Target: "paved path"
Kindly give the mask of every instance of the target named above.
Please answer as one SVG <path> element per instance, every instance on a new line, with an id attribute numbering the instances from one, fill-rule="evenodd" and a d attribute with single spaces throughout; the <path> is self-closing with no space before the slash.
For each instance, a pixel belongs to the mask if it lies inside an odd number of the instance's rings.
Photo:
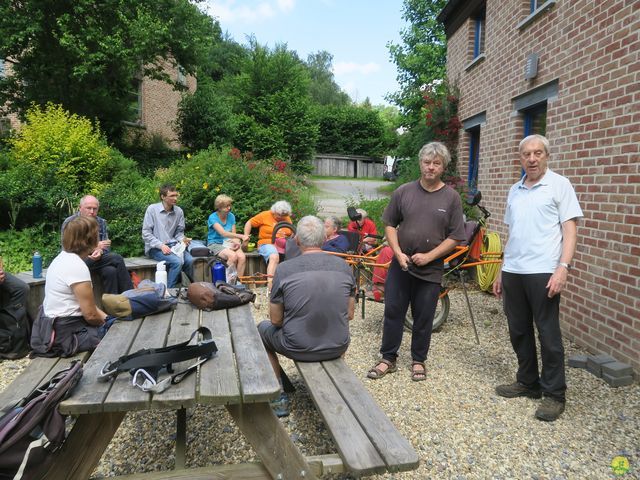
<path id="1" fill-rule="evenodd" d="M 357 203 L 360 198 L 369 199 L 377 199 L 386 195 L 379 193 L 379 188 L 390 183 L 380 180 L 361 180 L 348 178 L 343 180 L 328 179 L 312 180 L 312 182 L 319 190 L 315 198 L 318 204 L 320 217 L 330 216 L 331 215 L 341 217 L 347 216 L 347 203 Z"/>

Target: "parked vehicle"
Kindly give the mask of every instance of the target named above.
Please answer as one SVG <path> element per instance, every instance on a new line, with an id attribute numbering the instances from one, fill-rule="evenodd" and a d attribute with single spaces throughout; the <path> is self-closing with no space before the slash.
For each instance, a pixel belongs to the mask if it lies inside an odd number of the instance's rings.
<path id="1" fill-rule="evenodd" d="M 383 174 L 383 180 L 393 181 L 397 178 L 397 162 L 395 157 L 390 156 L 386 156 L 384 161 Z"/>

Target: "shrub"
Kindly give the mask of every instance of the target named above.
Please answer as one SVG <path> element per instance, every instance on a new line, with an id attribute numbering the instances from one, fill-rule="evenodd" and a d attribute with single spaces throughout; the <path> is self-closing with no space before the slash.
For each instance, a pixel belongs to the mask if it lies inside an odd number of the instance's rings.
<path id="1" fill-rule="evenodd" d="M 118 172 L 134 169 L 133 163 L 108 146 L 98 127 L 94 127 L 89 120 L 69 113 L 60 106 L 49 104 L 43 109 L 35 106 L 27 112 L 26 122 L 15 137 L 10 138 L 10 158 L 7 168 L 0 173 L 0 187 L 4 194 L 1 200 L 5 210 L 9 211 L 11 228 L 44 222 L 53 228 L 59 226 L 62 216 L 69 213 L 63 205 L 74 204 L 84 194 L 99 194 Z"/>
<path id="2" fill-rule="evenodd" d="M 43 257 L 43 265 L 47 267 L 60 250 L 60 232 L 48 229 L 46 229 L 41 225 L 27 228 L 20 231 L 11 230 L 5 231 L 0 231 L 0 254 L 3 259 L 4 269 L 9 272 L 14 273 L 25 271 L 30 271 L 32 267 L 32 256 L 35 251 L 39 251 Z"/>
<path id="3" fill-rule="evenodd" d="M 275 201 L 284 199 L 291 203 L 293 210 L 293 218 L 315 213 L 316 209 L 308 190 L 301 179 L 291 172 L 289 165 L 282 160 L 266 161 L 254 161 L 251 152 L 243 154 L 236 148 L 224 151 L 211 148 L 177 162 L 167 169 L 159 170 L 155 178 L 157 199 L 157 187 L 164 183 L 170 183 L 176 186 L 181 195 L 178 205 L 184 209 L 186 219 L 187 235 L 199 239 L 206 238 L 208 216 L 212 213 L 215 197 L 220 194 L 226 194 L 234 199 L 233 211 L 237 220 L 237 230 L 242 231 L 244 224 L 251 216 L 269 208 Z"/>
<path id="4" fill-rule="evenodd" d="M 231 106 L 226 97 L 217 93 L 214 82 L 204 79 L 198 82 L 198 90 L 193 94 L 184 94 L 180 104 L 176 123 L 179 131 L 179 138 L 182 144 L 192 151 L 202 150 L 211 146 L 220 147 L 230 142 L 233 137 L 234 131 Z"/>
<path id="5" fill-rule="evenodd" d="M 316 147 L 317 151 L 325 153 L 335 153 L 381 157 L 388 151 L 387 136 L 385 125 L 379 113 L 370 109 L 360 106 L 349 105 L 345 106 L 327 106 L 318 108 L 317 113 L 320 135 Z"/>

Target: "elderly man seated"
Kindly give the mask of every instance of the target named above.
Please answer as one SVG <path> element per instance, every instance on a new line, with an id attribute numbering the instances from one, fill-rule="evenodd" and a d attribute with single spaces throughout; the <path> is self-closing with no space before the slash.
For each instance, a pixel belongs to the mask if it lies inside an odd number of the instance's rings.
<path id="1" fill-rule="evenodd" d="M 276 354 L 278 353 L 294 360 L 311 362 L 328 360 L 340 357 L 347 349 L 350 339 L 348 322 L 353 318 L 355 303 L 355 281 L 351 270 L 342 259 L 322 251 L 321 247 L 325 239 L 324 224 L 315 216 L 305 216 L 298 222 L 295 240 L 301 251 L 301 255 L 280 264 L 274 276 L 270 302 L 270 321 L 265 320 L 257 326 L 277 378 L 281 378 L 281 368 Z M 285 392 L 281 391 L 280 399 L 271 403 L 278 417 L 289 415 L 289 401 Z"/>
<path id="2" fill-rule="evenodd" d="M 338 253 L 346 253 L 349 248 L 349 240 L 343 235 L 337 232 L 341 229 L 341 222 L 336 216 L 330 216 L 325 219 L 324 225 L 326 238 L 322 246 L 322 250 Z"/>

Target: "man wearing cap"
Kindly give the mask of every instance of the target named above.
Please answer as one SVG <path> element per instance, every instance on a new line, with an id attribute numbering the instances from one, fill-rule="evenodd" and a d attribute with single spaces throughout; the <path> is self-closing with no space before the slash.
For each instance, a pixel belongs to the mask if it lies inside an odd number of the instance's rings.
<path id="1" fill-rule="evenodd" d="M 367 212 L 362 209 L 356 209 L 356 215 L 347 227 L 348 231 L 359 233 L 363 252 L 364 253 L 374 248 L 377 239 L 366 235 L 377 235 L 377 231 L 375 223 L 369 218 Z"/>
<path id="2" fill-rule="evenodd" d="M 106 220 L 98 216 L 99 206 L 99 200 L 94 196 L 90 195 L 86 195 L 80 199 L 79 208 L 77 213 L 67 218 L 63 223 L 61 229 L 61 233 L 63 233 L 67 225 L 71 220 L 80 216 L 86 216 L 96 218 L 99 226 L 99 240 L 98 245 L 85 261 L 91 272 L 97 272 L 100 276 L 102 283 L 103 293 L 114 294 L 118 294 L 133 288 L 133 286 L 130 275 L 125 265 L 124 260 L 120 255 L 112 252 L 110 248 L 111 242 L 108 237 L 107 224 Z"/>

